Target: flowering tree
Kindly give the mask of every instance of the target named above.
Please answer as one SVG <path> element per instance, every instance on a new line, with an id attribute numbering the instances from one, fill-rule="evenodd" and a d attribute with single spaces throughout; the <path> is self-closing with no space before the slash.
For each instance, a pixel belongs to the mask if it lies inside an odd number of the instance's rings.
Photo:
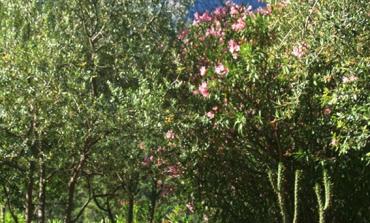
<path id="1" fill-rule="evenodd" d="M 184 147 L 189 148 L 191 156 L 197 157 L 189 173 L 197 183 L 198 195 L 208 206 L 219 208 L 223 221 L 235 220 L 242 221 L 255 221 L 261 216 L 271 216 L 271 221 L 276 221 L 275 208 L 263 208 L 272 204 L 275 199 L 270 193 L 276 193 L 276 207 L 283 223 L 301 218 L 309 222 L 319 218 L 322 223 L 326 218 L 333 219 L 334 210 L 331 205 L 332 185 L 336 183 L 335 174 L 343 172 L 347 161 L 341 154 L 348 151 L 355 156 L 350 162 L 365 165 L 358 160 L 365 159 L 369 135 L 366 114 L 368 103 L 368 95 L 366 58 L 367 47 L 355 49 L 337 40 L 337 35 L 354 45 L 359 45 L 357 37 L 367 35 L 362 22 L 359 26 L 351 23 L 351 27 L 358 32 L 355 36 L 346 34 L 349 28 L 339 27 L 337 21 L 348 19 L 348 15 L 337 13 L 333 21 L 325 21 L 328 11 L 336 10 L 333 2 L 322 4 L 282 2 L 255 10 L 249 7 L 230 3 L 211 12 L 195 13 L 192 25 L 179 34 L 180 44 L 179 58 L 183 61 L 179 76 L 184 82 L 181 92 L 188 99 L 185 105 L 191 109 L 187 114 L 188 127 L 183 133 L 185 138 L 193 142 L 184 141 Z M 359 10 L 363 13 L 351 19 L 361 21 L 366 20 L 366 9 L 362 0 L 350 10 Z M 344 109 L 345 98 L 354 93 L 358 101 L 351 111 Z M 327 51 L 336 44 L 353 64 L 343 63 L 334 51 Z M 323 176 L 326 196 L 325 208 L 322 203 L 320 182 Z M 269 180 L 261 177 L 270 168 Z M 336 190 L 337 196 L 343 198 L 344 191 Z M 353 132 L 349 130 L 350 123 L 357 124 L 353 128 Z M 328 27 L 334 27 L 334 34 L 327 31 Z M 271 183 L 270 189 L 263 186 L 259 188 L 259 184 L 267 185 Z M 297 216 L 303 206 L 306 211 Z M 304 177 L 304 187 L 301 178 L 302 169 Z M 276 166 L 280 166 L 275 175 L 274 170 Z M 346 73 L 350 66 L 353 73 Z M 206 171 L 211 165 L 213 172 Z M 242 158 L 239 164 L 236 157 Z M 312 188 L 316 184 L 315 194 Z M 328 174 L 333 174 L 330 181 Z M 260 201 L 261 196 L 266 203 Z"/>
<path id="2" fill-rule="evenodd" d="M 369 46 L 369 5 L 366 0 L 284 1 L 268 4 L 257 1 L 196 1 L 188 16 L 185 10 L 191 1 L 155 0 L 121 0 L 109 1 L 87 0 L 72 1 L 52 0 L 35 1 L 17 0 L 0 0 L 0 205 L 7 207 L 5 217 L 11 217 L 14 222 L 29 222 L 43 222 L 63 219 L 65 223 L 105 221 L 107 217 L 110 222 L 182 222 L 355 222 L 366 223 L 370 217 L 370 180 L 368 176 L 369 158 Z"/>

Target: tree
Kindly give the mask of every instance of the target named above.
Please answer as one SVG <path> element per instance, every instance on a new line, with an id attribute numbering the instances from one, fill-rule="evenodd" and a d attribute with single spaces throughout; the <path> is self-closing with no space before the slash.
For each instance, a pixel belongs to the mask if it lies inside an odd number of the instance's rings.
<path id="1" fill-rule="evenodd" d="M 367 20 L 364 2 L 360 1 L 350 10 L 362 12 L 356 17 L 341 13 L 336 2 L 322 3 L 280 3 L 254 11 L 245 7 L 232 5 L 196 15 L 191 26 L 180 34 L 181 42 L 179 56 L 180 65 L 179 74 L 183 81 L 178 91 L 186 101 L 177 105 L 179 111 L 183 111 L 183 146 L 189 150 L 190 169 L 189 174 L 195 183 L 198 199 L 206 202 L 206 206 L 215 208 L 216 218 L 224 222 L 247 221 L 277 221 L 288 222 L 298 218 L 304 221 L 311 222 L 320 219 L 333 222 L 338 209 L 331 199 L 333 185 L 340 184 L 340 179 L 334 177 L 334 173 L 344 172 L 347 160 L 335 149 L 349 144 L 339 142 L 338 131 L 345 134 L 348 140 L 355 143 L 347 147 L 346 151 L 357 149 L 364 152 L 368 142 L 368 122 L 364 119 L 368 104 L 368 93 L 365 74 L 369 71 L 362 65 L 367 61 L 365 53 L 369 50 L 365 47 L 355 49 L 350 45 L 362 45 L 367 32 L 363 24 Z M 355 108 L 347 113 L 337 106 L 338 94 L 343 90 L 341 81 L 355 85 L 350 94 L 356 95 Z M 335 46 L 355 63 L 344 65 L 335 52 L 325 50 Z M 336 123 L 345 123 L 356 121 L 355 134 L 346 130 L 341 131 Z M 352 163 L 364 167 L 364 163 L 358 163 L 359 159 L 364 158 L 366 154 L 353 151 Z M 338 26 L 339 21 L 352 20 L 359 20 L 359 26 L 352 24 L 351 28 Z M 324 186 L 317 185 L 316 188 L 325 187 L 326 200 L 318 188 L 314 194 L 313 186 L 322 181 Z M 334 92 L 335 107 L 327 103 L 331 98 L 329 92 Z M 272 188 L 259 185 L 270 185 L 262 176 L 268 173 Z M 346 28 L 355 30 L 356 35 L 348 35 Z M 326 20 L 332 11 L 336 12 L 334 19 Z M 347 192 L 335 190 L 336 196 L 341 196 Z M 297 216 L 295 211 L 306 210 Z M 347 74 L 348 69 L 357 73 Z M 260 197 L 264 197 L 265 203 L 260 202 Z M 220 197 L 226 197 L 225 201 L 220 201 Z M 339 33 L 347 33 L 338 38 Z M 211 165 L 212 172 L 207 171 Z"/>
<path id="2" fill-rule="evenodd" d="M 19 178 L 16 184 L 4 182 L 5 193 L 10 207 L 16 205 L 14 212 L 23 210 L 22 203 L 24 203 L 26 220 L 30 222 L 35 219 L 34 212 L 36 207 L 41 222 L 46 220 L 46 212 L 52 217 L 64 218 L 64 222 L 74 222 L 78 220 L 94 198 L 92 192 L 84 188 L 92 176 L 96 177 L 96 171 L 129 172 L 135 175 L 136 170 L 126 165 L 116 165 L 126 169 L 112 170 L 114 165 L 108 166 L 103 162 L 99 165 L 101 149 L 107 149 L 113 154 L 138 154 L 131 163 L 141 164 L 142 152 L 138 152 L 137 143 L 139 138 L 163 136 L 160 125 L 160 117 L 151 117 L 162 112 L 163 78 L 174 69 L 170 50 L 175 37 L 175 21 L 172 13 L 182 13 L 180 5 L 172 12 L 168 10 L 174 6 L 166 1 L 138 1 L 134 2 L 122 1 L 20 1 L 13 2 L 1 1 L 1 20 L 3 32 L 0 38 L 1 71 L 1 129 L 2 167 L 10 176 Z M 19 199 L 16 190 L 25 191 L 26 203 Z M 125 142 L 118 149 L 104 146 L 119 144 L 124 138 Z M 137 116 L 145 119 L 127 119 L 119 115 Z M 56 211 L 46 210 L 46 203 L 51 203 Z M 147 105 L 144 96 L 150 95 L 155 92 Z M 132 131 L 131 138 L 121 134 L 123 128 L 125 133 Z M 142 109 L 148 109 L 148 113 L 138 112 Z M 21 176 L 23 171 L 27 172 L 27 177 Z M 123 156 L 113 160 L 118 163 Z M 17 190 L 9 189 L 15 185 Z M 16 198 L 18 203 L 12 201 Z"/>

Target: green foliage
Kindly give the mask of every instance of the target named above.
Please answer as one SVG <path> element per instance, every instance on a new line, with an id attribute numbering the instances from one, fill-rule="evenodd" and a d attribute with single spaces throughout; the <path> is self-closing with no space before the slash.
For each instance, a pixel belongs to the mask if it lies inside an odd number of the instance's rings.
<path id="1" fill-rule="evenodd" d="M 191 1 L 128 0 L 34 1 L 16 0 L 12 1 L 0 0 L 0 200 L 7 207 L 6 222 L 14 222 L 17 216 L 20 222 L 95 222 L 106 221 L 131 223 L 131 213 L 135 222 L 318 222 L 336 222 L 340 221 L 365 223 L 369 219 L 370 193 L 369 165 L 370 67 L 369 4 L 364 0 L 275 1 L 265 8 L 253 12 L 244 7 L 229 5 L 219 11 L 197 16 L 195 21 L 182 20 Z"/>
<path id="2" fill-rule="evenodd" d="M 80 218 L 84 207 L 90 208 L 89 203 L 99 203 L 104 214 L 110 204 L 113 217 L 120 211 L 117 207 L 118 201 L 134 194 L 135 200 L 146 194 L 153 176 L 142 167 L 142 162 L 152 149 L 167 145 L 164 136 L 168 128 L 163 121 L 168 113 L 165 108 L 166 90 L 162 84 L 164 78 L 173 68 L 171 57 L 172 43 L 175 38 L 175 29 L 172 18 L 177 13 L 183 13 L 180 8 L 170 11 L 172 5 L 155 1 L 136 1 L 131 3 L 124 1 L 20 1 L 1 1 L 0 16 L 1 29 L 0 40 L 0 108 L 1 168 L 3 185 L 10 193 L 3 199 L 11 201 L 12 208 L 30 213 L 42 207 L 37 206 L 41 200 L 37 193 L 47 194 L 46 201 L 53 212 L 47 214 L 57 218 L 64 218 L 68 222 Z M 32 194 L 28 194 L 30 205 L 22 205 L 22 199 L 29 188 Z M 37 186 L 45 181 L 46 191 L 40 192 Z M 162 173 L 158 180 L 170 181 Z M 178 162 L 174 159 L 168 161 L 167 166 Z M 144 143 L 145 149 L 139 149 L 139 143 Z M 41 166 L 46 175 L 41 176 Z M 159 188 L 155 193 L 159 193 L 163 189 Z M 97 213 L 92 219 L 100 217 Z M 164 166 L 161 171 L 167 171 Z M 36 218 L 31 214 L 29 218 Z"/>
<path id="3" fill-rule="evenodd" d="M 279 212 L 283 222 L 293 221 L 311 222 L 316 220 L 312 218 L 317 212 L 312 206 L 316 200 L 312 189 L 319 173 L 321 162 L 325 162 L 333 172 L 349 174 L 344 178 L 352 178 L 351 174 L 345 170 L 347 161 L 360 166 L 366 166 L 366 156 L 369 145 L 369 88 L 368 84 L 369 62 L 369 29 L 365 24 L 369 22 L 368 12 L 370 6 L 361 0 L 354 2 L 334 1 L 303 1 L 277 2 L 266 9 L 251 13 L 240 7 L 235 7 L 239 12 L 222 16 L 210 12 L 211 18 L 204 14 L 186 30 L 181 38 L 179 54 L 182 62 L 179 76 L 184 83 L 178 87 L 179 94 L 186 100 L 187 116 L 182 122 L 187 122 L 183 130 L 184 145 L 191 153 L 192 170 L 188 173 L 200 186 L 195 188 L 203 192 L 200 200 L 219 211 L 219 216 L 224 222 L 243 221 L 265 222 L 270 220 L 260 220 L 259 215 L 268 216 L 276 221 L 276 213 Z M 214 202 L 223 191 L 233 192 L 227 187 L 245 187 L 245 181 L 266 183 L 258 177 L 267 169 L 274 169 L 277 162 L 286 167 L 283 176 L 287 176 L 287 186 L 277 189 L 281 183 L 278 170 L 276 178 L 269 172 L 269 179 L 278 198 L 278 207 L 264 208 L 273 202 L 268 187 L 261 188 L 257 186 L 243 190 L 244 198 L 227 195 L 227 200 L 233 202 L 233 207 L 228 206 L 228 202 Z M 343 201 L 333 201 L 330 196 L 332 192 L 330 184 L 341 181 L 339 175 L 327 182 L 328 177 L 324 177 L 325 181 L 326 201 L 322 204 L 330 210 L 330 214 L 326 217 L 332 221 L 336 218 L 335 214 L 345 213 L 332 203 L 338 204 Z M 268 200 L 265 204 L 253 205 L 255 194 L 267 194 Z M 305 179 L 301 181 L 294 176 L 299 169 L 305 173 Z M 244 210 L 251 219 L 239 214 L 234 209 L 235 205 Z M 245 160 L 238 166 L 230 164 L 236 160 L 235 155 Z M 209 182 L 213 185 L 219 185 L 219 189 L 203 186 Z M 205 166 L 210 167 L 217 175 L 206 170 Z M 250 172 L 249 178 L 242 178 L 245 172 Z M 350 161 L 344 154 L 352 154 Z M 229 6 L 225 8 L 230 14 L 232 10 Z M 345 194 L 345 190 L 338 191 L 334 193 Z M 361 179 L 368 182 L 366 176 Z M 302 196 L 298 200 L 298 191 Z M 179 110 L 184 107 L 179 103 Z M 298 213 L 302 209 L 306 213 Z M 241 184 L 237 179 L 243 179 Z M 228 168 L 229 172 L 223 171 Z"/>

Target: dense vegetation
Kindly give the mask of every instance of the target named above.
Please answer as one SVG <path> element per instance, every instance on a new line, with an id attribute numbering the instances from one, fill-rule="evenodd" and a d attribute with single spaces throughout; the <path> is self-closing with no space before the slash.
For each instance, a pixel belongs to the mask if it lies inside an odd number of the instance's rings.
<path id="1" fill-rule="evenodd" d="M 140 0 L 52 0 L 0 0 L 0 188 L 1 222 L 128 222 L 219 222 L 242 223 L 247 222 L 318 223 L 343 222 L 365 223 L 370 221 L 370 129 L 370 6 L 366 0 L 275 1 L 250 7 L 226 2 L 223 6 L 201 11 L 189 15 L 190 1 Z"/>

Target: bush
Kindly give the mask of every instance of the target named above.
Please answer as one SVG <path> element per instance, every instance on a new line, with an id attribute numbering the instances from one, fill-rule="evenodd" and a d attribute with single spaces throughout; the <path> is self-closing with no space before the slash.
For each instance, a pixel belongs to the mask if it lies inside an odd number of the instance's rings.
<path id="1" fill-rule="evenodd" d="M 188 110 L 183 132 L 184 146 L 189 148 L 191 160 L 189 175 L 193 178 L 195 195 L 198 199 L 203 201 L 204 207 L 217 210 L 215 217 L 225 222 L 276 222 L 278 218 L 284 223 L 294 219 L 304 222 L 326 221 L 334 222 L 339 218 L 354 222 L 365 222 L 365 206 L 358 206 L 354 215 L 344 210 L 340 204 L 350 202 L 344 195 L 349 191 L 336 185 L 342 181 L 338 174 L 345 174 L 346 178 L 360 177 L 362 182 L 351 187 L 365 196 L 369 196 L 363 189 L 362 183 L 369 184 L 369 179 L 362 177 L 355 169 L 366 166 L 369 131 L 369 29 L 366 25 L 369 21 L 369 8 L 365 1 L 358 1 L 354 4 L 346 5 L 346 1 L 279 2 L 262 9 L 252 10 L 244 6 L 230 4 L 213 11 L 195 15 L 191 25 L 180 33 L 179 54 L 182 61 L 178 76 L 185 82 L 179 92 L 187 99 L 183 104 Z M 275 173 L 279 162 L 284 168 L 281 179 L 273 179 L 272 185 L 280 181 L 282 190 L 274 194 L 266 176 L 268 172 Z M 319 192 L 315 193 L 312 187 L 321 182 L 326 198 Z M 302 173 L 302 180 L 298 182 L 293 176 L 297 170 Z M 348 165 L 354 165 L 351 171 L 347 170 Z M 326 207 L 319 206 L 326 201 Z M 338 198 L 332 202 L 331 196 Z M 343 154 L 351 154 L 350 158 Z"/>

